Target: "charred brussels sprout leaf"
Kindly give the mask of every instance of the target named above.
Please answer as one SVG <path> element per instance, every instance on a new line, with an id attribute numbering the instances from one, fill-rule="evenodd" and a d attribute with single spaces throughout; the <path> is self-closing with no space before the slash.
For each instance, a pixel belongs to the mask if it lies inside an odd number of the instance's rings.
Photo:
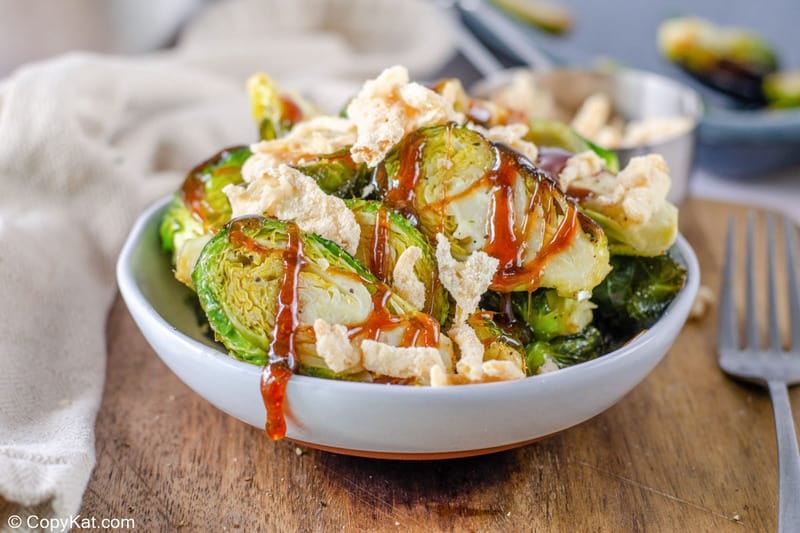
<path id="1" fill-rule="evenodd" d="M 392 285 L 394 269 L 398 258 L 407 249 L 415 245 L 423 253 L 414 266 L 414 272 L 419 280 L 424 284 L 426 293 L 424 310 L 443 324 L 448 317 L 449 301 L 446 291 L 438 281 L 437 268 L 434 251 L 424 236 L 403 217 L 380 202 L 355 199 L 346 200 L 347 207 L 354 213 L 361 230 L 360 240 L 356 254 L 356 259 L 367 268 L 380 280 Z"/>
<path id="2" fill-rule="evenodd" d="M 588 326 L 580 333 L 568 336 L 557 337 L 547 341 L 543 340 L 532 343 L 526 346 L 526 361 L 529 375 L 535 374 L 547 358 L 554 362 L 561 368 L 569 366 L 595 358 L 604 353 L 604 342 L 602 333 L 594 326 Z"/>
<path id="3" fill-rule="evenodd" d="M 406 136 L 375 171 L 376 183 L 386 203 L 417 222 L 418 228 L 433 243 L 437 233 L 443 233 L 450 242 L 453 256 L 461 261 L 480 249 L 501 261 L 492 289 L 502 292 L 533 290 L 539 286 L 554 288 L 564 295 L 574 295 L 583 290 L 590 290 L 603 279 L 608 271 L 608 250 L 605 236 L 598 226 L 577 211 L 576 206 L 562 193 L 551 179 L 515 151 L 489 141 L 480 134 L 465 127 L 452 124 L 421 129 Z"/>
<path id="4" fill-rule="evenodd" d="M 558 295 L 556 291 L 548 289 L 541 289 L 533 293 L 516 293 L 512 295 L 512 302 L 515 314 L 519 317 L 530 327 L 537 339 L 549 340 L 555 337 L 572 335 L 578 333 L 592 321 L 592 311 L 595 306 L 588 299 L 581 301 L 571 298 L 566 298 Z"/>
<path id="5" fill-rule="evenodd" d="M 259 365 L 266 363 L 274 333 L 279 306 L 279 295 L 283 284 L 289 235 L 288 223 L 258 216 L 235 218 L 217 233 L 204 248 L 195 266 L 193 279 L 201 305 L 217 338 L 237 358 Z M 294 251 L 299 258 L 299 276 L 292 300 L 297 304 L 297 322 L 293 332 L 299 372 L 328 377 L 358 379 L 368 377 L 359 366 L 338 374 L 330 369 L 317 351 L 313 325 L 316 319 L 347 326 L 355 337 L 368 334 L 370 320 L 375 312 L 385 313 L 386 318 L 370 336 L 386 343 L 400 345 L 409 328 L 432 326 L 438 334 L 438 323 L 428 315 L 418 312 L 400 297 L 391 292 L 357 261 L 334 243 L 312 234 L 300 233 L 298 249 Z"/>
<path id="6" fill-rule="evenodd" d="M 684 285 L 686 277 L 686 270 L 668 254 L 654 257 L 613 256 L 611 261 L 613 270 L 599 286 L 594 289 L 592 300 L 596 303 L 595 318 L 602 327 L 617 336 L 627 337 L 651 326 L 658 320 L 666 308 Z"/>

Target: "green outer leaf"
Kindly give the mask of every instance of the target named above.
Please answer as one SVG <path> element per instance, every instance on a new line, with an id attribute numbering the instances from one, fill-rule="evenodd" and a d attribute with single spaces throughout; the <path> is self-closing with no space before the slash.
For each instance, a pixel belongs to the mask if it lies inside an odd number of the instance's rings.
<path id="1" fill-rule="evenodd" d="M 606 169 L 613 173 L 619 173 L 619 160 L 617 154 L 612 150 L 601 147 L 600 146 L 585 138 L 576 132 L 575 135 L 577 135 L 585 142 L 588 147 L 588 149 L 594 152 L 605 162 Z"/>

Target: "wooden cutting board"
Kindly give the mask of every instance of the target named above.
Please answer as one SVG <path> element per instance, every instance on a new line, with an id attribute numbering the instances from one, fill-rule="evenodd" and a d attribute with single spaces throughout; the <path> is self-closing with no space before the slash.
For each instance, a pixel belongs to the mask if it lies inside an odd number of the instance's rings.
<path id="1" fill-rule="evenodd" d="M 773 421 L 768 396 L 759 389 L 732 382 L 718 370 L 715 353 L 716 309 L 712 308 L 702 320 L 688 323 L 667 356 L 644 382 L 607 412 L 551 438 L 515 450 L 476 458 L 428 462 L 397 462 L 347 457 L 268 441 L 261 432 L 218 411 L 182 384 L 149 348 L 120 300 L 116 302 L 109 318 L 107 384 L 97 424 L 97 464 L 84 499 L 81 516 L 133 517 L 139 530 L 346 531 L 432 531 L 775 531 L 777 520 L 777 464 Z M 745 216 L 742 207 L 692 200 L 681 209 L 681 229 L 699 255 L 703 283 L 718 291 L 725 227 L 729 215 Z M 800 413 L 800 396 L 791 394 L 796 413 Z"/>

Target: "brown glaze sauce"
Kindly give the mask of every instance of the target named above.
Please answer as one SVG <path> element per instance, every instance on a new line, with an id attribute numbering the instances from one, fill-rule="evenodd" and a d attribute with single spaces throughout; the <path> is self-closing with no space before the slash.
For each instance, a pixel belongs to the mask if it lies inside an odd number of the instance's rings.
<path id="1" fill-rule="evenodd" d="M 567 161 L 573 154 L 567 151 L 558 148 L 548 147 L 539 147 L 538 156 L 536 163 L 536 167 L 549 174 L 552 179 L 557 181 L 560 174 L 566 166 Z"/>
<path id="2" fill-rule="evenodd" d="M 262 371 L 261 380 L 261 392 L 267 414 L 265 432 L 271 439 L 278 440 L 286 435 L 286 423 L 284 413 L 286 397 L 286 387 L 296 365 L 296 352 L 295 339 L 298 326 L 298 304 L 297 291 L 300 272 L 304 263 L 300 230 L 295 223 L 287 223 L 287 234 L 288 238 L 283 254 L 283 262 L 284 270 L 278 297 L 276 319 L 271 343 L 269 347 L 268 360 Z M 237 225 L 240 221 L 233 221 L 229 235 L 230 241 L 235 244 L 257 252 L 265 252 L 269 251 L 247 235 Z"/>
<path id="3" fill-rule="evenodd" d="M 577 221 L 577 208 L 569 201 L 565 202 L 565 212 L 559 213 L 560 209 L 552 203 L 552 196 L 560 194 L 554 181 L 542 175 L 537 181 L 536 191 L 532 192 L 523 220 L 517 221 L 513 211 L 514 183 L 523 169 L 524 159 L 516 156 L 509 148 L 498 146 L 497 163 L 492 171 L 496 185 L 490 205 L 488 238 L 484 250 L 501 262 L 490 287 L 499 292 L 507 292 L 523 288 L 531 292 L 538 288 L 541 273 L 549 260 L 555 255 L 563 251 L 571 245 L 579 228 Z M 551 237 L 545 240 L 534 259 L 524 263 L 525 243 L 529 241 L 530 219 L 537 206 L 545 202 L 543 209 L 547 227 L 558 224 Z M 526 170 L 535 174 L 539 169 L 530 165 Z M 560 221 L 549 219 L 560 216 Z"/>
<path id="4" fill-rule="evenodd" d="M 370 270 L 380 281 L 388 282 L 388 257 L 389 251 L 388 247 L 389 231 L 389 211 L 381 206 L 377 210 L 374 229 L 371 237 L 370 248 Z"/>
<path id="5" fill-rule="evenodd" d="M 210 209 L 206 201 L 206 195 L 205 184 L 196 171 L 192 171 L 185 180 L 182 186 L 181 193 L 185 204 L 196 219 L 206 225 Z"/>
<path id="6" fill-rule="evenodd" d="M 392 294 L 391 289 L 383 283 L 378 283 L 376 292 L 372 296 L 373 310 L 364 322 L 349 329 L 348 335 L 352 339 L 356 338 L 374 340 L 379 340 L 380 334 L 402 327 L 404 328 L 403 335 L 398 347 L 410 347 L 414 346 L 429 347 L 439 346 L 439 324 L 432 316 L 422 313 L 416 313 L 408 317 L 399 316 L 391 313 L 387 306 L 388 300 Z"/>
<path id="7" fill-rule="evenodd" d="M 279 290 L 275 323 L 268 354 L 268 361 L 262 370 L 260 388 L 267 415 L 265 432 L 273 441 L 283 438 L 286 433 L 285 406 L 286 400 L 286 387 L 297 366 L 296 337 L 300 327 L 298 316 L 298 286 L 300 274 L 305 262 L 300 228 L 294 223 L 287 222 L 287 242 L 282 255 L 283 273 Z M 424 313 L 416 313 L 409 316 L 398 316 L 389 311 L 387 303 L 392 294 L 390 287 L 382 282 L 376 282 L 377 289 L 372 296 L 372 311 L 364 322 L 351 328 L 348 333 L 350 338 L 379 340 L 381 333 L 404 327 L 399 347 L 419 346 L 426 347 L 438 347 L 440 331 L 439 323 L 432 317 Z M 257 228 L 260 218 L 236 219 L 230 223 L 228 240 L 237 247 L 259 254 L 271 253 L 271 249 L 265 247 L 247 234 L 245 230 Z M 382 209 L 375 226 L 388 228 L 388 212 Z M 341 271 L 340 274 L 348 275 L 367 283 L 358 273 Z M 386 236 L 380 238 L 385 242 Z"/>
<path id="8" fill-rule="evenodd" d="M 425 146 L 425 138 L 416 132 L 412 132 L 401 142 L 399 157 L 399 168 L 393 183 L 387 183 L 385 201 L 406 216 L 414 212 L 414 202 L 416 198 L 415 189 L 421 175 L 421 169 L 422 157 Z"/>
<path id="9" fill-rule="evenodd" d="M 295 124 L 303 120 L 303 113 L 300 107 L 289 97 L 285 95 L 281 95 L 280 98 L 282 105 L 281 121 L 285 123 Z"/>
<path id="10" fill-rule="evenodd" d="M 513 325 L 517 320 L 513 310 L 511 297 L 511 293 L 499 293 L 499 318 L 497 321 L 505 325 Z"/>
<path id="11" fill-rule="evenodd" d="M 579 201 L 585 199 L 594 195 L 594 191 L 589 189 L 576 186 L 569 186 L 566 192 L 567 195 Z"/>
<path id="12" fill-rule="evenodd" d="M 206 178 L 213 173 L 228 172 L 235 173 L 241 170 L 235 166 L 215 168 L 212 172 L 206 169 L 221 162 L 230 152 L 243 148 L 239 146 L 234 146 L 222 150 L 213 156 L 194 167 L 187 175 L 180 192 L 185 204 L 195 218 L 203 224 L 205 231 L 209 231 L 210 219 L 214 214 L 214 209 L 207 203 Z"/>

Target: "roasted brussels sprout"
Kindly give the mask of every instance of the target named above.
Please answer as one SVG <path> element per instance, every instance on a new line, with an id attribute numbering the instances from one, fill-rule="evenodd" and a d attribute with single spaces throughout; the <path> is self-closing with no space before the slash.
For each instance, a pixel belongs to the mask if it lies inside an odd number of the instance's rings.
<path id="1" fill-rule="evenodd" d="M 295 124 L 316 114 L 316 110 L 308 103 L 298 96 L 283 93 L 274 81 L 265 74 L 259 73 L 248 78 L 247 89 L 250 99 L 252 115 L 259 129 L 260 139 L 265 140 L 271 140 L 280 137 L 290 130 Z"/>
<path id="2" fill-rule="evenodd" d="M 597 173 L 590 175 L 579 175 L 565 183 L 563 173 L 561 177 L 561 184 L 567 187 L 567 194 L 576 199 L 582 212 L 588 216 L 603 228 L 612 254 L 654 256 L 663 254 L 675 241 L 678 231 L 678 210 L 667 198 L 671 183 L 666 163 L 660 155 L 651 154 L 646 156 L 632 158 L 623 170 L 616 175 L 602 168 Z"/>
<path id="3" fill-rule="evenodd" d="M 230 220 L 232 211 L 228 199 L 222 189 L 229 184 L 237 185 L 243 182 L 241 171 L 245 161 L 253 154 L 247 146 L 241 146 L 224 150 L 199 165 L 188 174 L 181 189 L 167 208 L 160 229 L 163 250 L 172 254 L 173 264 L 176 268 L 176 278 L 192 288 L 191 273 L 198 254 L 211 234 Z M 306 159 L 296 166 L 298 170 L 313 178 L 326 193 L 342 197 L 350 197 L 362 190 L 369 180 L 369 172 L 366 165 L 353 163 L 349 151 L 345 149 L 338 152 Z"/>
<path id="4" fill-rule="evenodd" d="M 525 347 L 528 375 L 536 374 L 547 358 L 557 364 L 559 368 L 569 366 L 595 358 L 603 354 L 605 349 L 603 335 L 595 326 L 589 325 L 578 334 L 567 336 L 556 337 L 550 340 L 535 341 Z"/>
<path id="5" fill-rule="evenodd" d="M 665 57 L 679 65 L 700 81 L 705 84 L 746 101 L 763 102 L 764 98 L 762 83 L 765 76 L 777 70 L 778 66 L 777 55 L 769 44 L 757 34 L 740 28 L 720 27 L 702 19 L 691 17 L 686 17 L 668 20 L 661 25 L 658 36 L 659 46 Z"/>
<path id="6" fill-rule="evenodd" d="M 612 254 L 623 255 L 656 256 L 663 254 L 675 241 L 678 230 L 678 215 L 677 208 L 669 202 L 664 202 L 645 223 L 636 223 L 617 210 L 611 209 L 594 201 L 588 196 L 580 200 L 582 211 L 600 225 L 608 237 L 609 248 Z"/>
<path id="7" fill-rule="evenodd" d="M 443 325 L 448 316 L 449 301 L 446 291 L 438 280 L 435 253 L 426 238 L 403 217 L 380 202 L 355 199 L 346 200 L 346 205 L 354 214 L 361 229 L 359 246 L 355 256 L 358 261 L 367 268 L 381 281 L 394 285 L 394 272 L 397 261 L 406 249 L 417 246 L 421 252 L 420 258 L 415 262 L 413 272 L 425 287 L 425 301 L 423 310 L 434 317 Z"/>
<path id="8" fill-rule="evenodd" d="M 474 251 L 481 250 L 498 259 L 500 265 L 491 288 L 499 292 L 532 291 L 540 286 L 557 289 L 560 294 L 568 296 L 592 289 L 604 278 L 609 269 L 607 240 L 601 229 L 587 217 L 579 213 L 574 203 L 565 196 L 551 179 L 514 150 L 492 143 L 473 130 L 453 124 L 420 129 L 407 135 L 375 170 L 375 182 L 384 202 L 409 217 L 429 240 L 435 242 L 435 234 L 442 233 L 450 240 L 453 256 L 462 261 Z"/>
<path id="9" fill-rule="evenodd" d="M 217 339 L 236 357 L 251 363 L 263 365 L 274 355 L 275 343 L 294 346 L 292 356 L 298 372 L 317 376 L 354 379 L 370 379 L 358 363 L 334 372 L 318 352 L 314 324 L 319 318 L 327 323 L 346 326 L 350 340 L 377 340 L 395 346 L 439 346 L 439 323 L 427 314 L 419 312 L 379 281 L 357 261 L 334 243 L 312 234 L 301 233 L 295 224 L 257 216 L 236 218 L 220 230 L 203 249 L 193 272 L 193 279 L 199 299 Z"/>
<path id="10" fill-rule="evenodd" d="M 598 306 L 595 310 L 595 320 L 602 328 L 615 336 L 626 338 L 653 325 L 684 285 L 686 277 L 686 270 L 668 254 L 652 257 L 613 256 L 611 262 L 613 269 L 603 282 L 593 290 L 592 301 Z"/>
<path id="11" fill-rule="evenodd" d="M 619 161 L 615 152 L 601 147 L 593 143 L 576 132 L 566 124 L 555 121 L 540 119 L 531 119 L 528 124 L 530 129 L 525 138 L 539 147 L 556 148 L 574 154 L 586 151 L 593 151 L 603 160 L 607 169 L 612 172 L 617 172 L 619 168 Z M 556 179 L 560 170 L 569 154 L 558 156 L 558 152 L 540 150 L 540 159 L 536 161 L 537 166 L 550 172 Z M 552 164 L 548 159 L 548 157 L 553 159 Z"/>
<path id="12" fill-rule="evenodd" d="M 180 190 L 175 195 L 164 215 L 160 228 L 160 233 L 163 249 L 172 254 L 172 262 L 176 269 L 176 277 L 191 288 L 191 272 L 197 256 L 208 238 L 208 234 L 215 231 L 231 218 L 231 209 L 227 197 L 222 191 L 226 185 L 242 183 L 241 168 L 251 153 L 248 147 L 240 146 L 224 150 L 200 164 L 188 173 Z"/>
<path id="13" fill-rule="evenodd" d="M 512 295 L 512 302 L 514 313 L 529 326 L 538 340 L 550 340 L 556 337 L 573 335 L 583 330 L 592 320 L 592 311 L 595 306 L 588 299 L 580 300 L 560 296 L 553 289 L 540 289 L 533 293 L 516 293 Z"/>

